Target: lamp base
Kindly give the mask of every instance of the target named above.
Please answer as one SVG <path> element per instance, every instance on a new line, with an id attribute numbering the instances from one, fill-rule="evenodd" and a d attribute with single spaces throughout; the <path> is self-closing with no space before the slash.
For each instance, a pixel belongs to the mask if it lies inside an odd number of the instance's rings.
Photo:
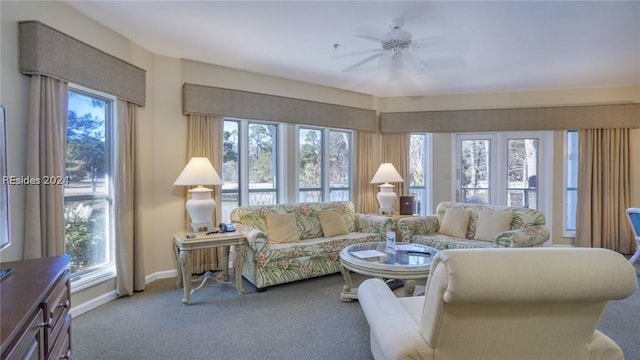
<path id="1" fill-rule="evenodd" d="M 386 183 L 379 185 L 380 192 L 377 195 L 377 199 L 380 207 L 378 212 L 382 215 L 394 215 L 394 207 L 397 196 L 395 192 L 393 192 L 394 185 Z"/>
<path id="2" fill-rule="evenodd" d="M 189 190 L 191 197 L 186 203 L 186 207 L 191 219 L 190 227 L 192 232 L 207 231 L 211 231 L 212 227 L 211 219 L 217 203 L 211 198 L 211 189 L 199 186 L 199 187 Z"/>

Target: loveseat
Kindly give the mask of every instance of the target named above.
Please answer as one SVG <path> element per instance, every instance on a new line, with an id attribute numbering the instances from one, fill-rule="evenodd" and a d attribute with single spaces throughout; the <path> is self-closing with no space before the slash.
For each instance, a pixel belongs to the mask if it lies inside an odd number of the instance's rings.
<path id="1" fill-rule="evenodd" d="M 505 247 L 535 247 L 542 246 L 550 237 L 550 233 L 545 224 L 545 218 L 542 212 L 534 209 L 493 205 L 451 202 L 442 202 L 437 206 L 436 215 L 408 217 L 398 220 L 397 226 L 399 235 L 402 241 L 423 244 L 440 250 L 447 249 Z"/>
<path id="2" fill-rule="evenodd" d="M 393 225 L 393 220 L 388 217 L 355 213 L 353 202 L 334 202 L 284 204 L 276 205 L 239 207 L 231 211 L 230 218 L 236 229 L 244 234 L 246 238 L 244 253 L 242 275 L 260 291 L 269 286 L 340 272 L 339 252 L 345 247 L 357 243 L 377 241 L 384 241 L 387 225 Z"/>

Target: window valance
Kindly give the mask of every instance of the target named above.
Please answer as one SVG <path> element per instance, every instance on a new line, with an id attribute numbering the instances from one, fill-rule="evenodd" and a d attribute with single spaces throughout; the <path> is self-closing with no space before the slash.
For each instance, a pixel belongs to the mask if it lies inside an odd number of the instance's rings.
<path id="1" fill-rule="evenodd" d="M 640 128 L 640 104 L 631 103 L 623 104 L 527 108 L 472 110 L 431 111 L 381 113 L 381 133 L 430 132 L 466 132 L 489 131 L 557 130 L 576 129 L 615 128 Z"/>
<path id="2" fill-rule="evenodd" d="M 28 75 L 37 74 L 44 75 L 77 84 L 108 93 L 141 106 L 145 106 L 146 86 L 146 71 L 119 59 L 37 21 L 23 21 L 18 23 L 19 27 L 20 57 L 20 72 Z"/>
<path id="3" fill-rule="evenodd" d="M 375 110 L 365 109 L 292 98 L 244 91 L 185 83 L 183 87 L 183 114 L 196 114 L 214 116 L 221 116 L 292 123 L 375 132 L 379 129 Z"/>

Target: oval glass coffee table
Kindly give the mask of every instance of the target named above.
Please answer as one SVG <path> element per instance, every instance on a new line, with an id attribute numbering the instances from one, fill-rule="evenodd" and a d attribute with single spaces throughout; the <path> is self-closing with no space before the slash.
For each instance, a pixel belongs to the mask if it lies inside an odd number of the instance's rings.
<path id="1" fill-rule="evenodd" d="M 416 280 L 428 277 L 432 261 L 438 250 L 421 244 L 405 243 L 396 243 L 396 251 L 386 250 L 386 242 L 369 242 L 351 245 L 340 251 L 340 267 L 345 283 L 341 295 L 341 300 L 347 302 L 357 298 L 357 288 L 352 285 L 351 272 L 357 273 L 386 280 L 403 280 L 405 296 L 413 296 Z"/>

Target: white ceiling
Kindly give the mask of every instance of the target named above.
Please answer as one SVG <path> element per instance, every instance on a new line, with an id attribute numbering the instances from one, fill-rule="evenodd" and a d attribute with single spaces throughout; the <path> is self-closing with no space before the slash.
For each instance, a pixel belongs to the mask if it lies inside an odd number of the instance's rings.
<path id="1" fill-rule="evenodd" d="M 412 1 L 134 1 L 85 1 L 64 1 L 72 7 L 119 33 L 155 54 L 198 61 L 379 96 L 408 96 L 435 94 L 518 91 L 633 85 L 640 85 L 640 1 Z M 374 61 L 348 73 L 341 70 L 371 55 L 336 56 L 375 48 L 380 45 L 352 35 L 363 34 L 381 36 L 388 31 L 390 22 L 395 17 L 405 17 L 404 30 L 411 32 L 415 38 L 442 35 L 450 47 L 446 53 L 464 61 L 451 62 L 425 50 L 419 53 L 431 67 L 430 72 L 392 79 Z"/>

